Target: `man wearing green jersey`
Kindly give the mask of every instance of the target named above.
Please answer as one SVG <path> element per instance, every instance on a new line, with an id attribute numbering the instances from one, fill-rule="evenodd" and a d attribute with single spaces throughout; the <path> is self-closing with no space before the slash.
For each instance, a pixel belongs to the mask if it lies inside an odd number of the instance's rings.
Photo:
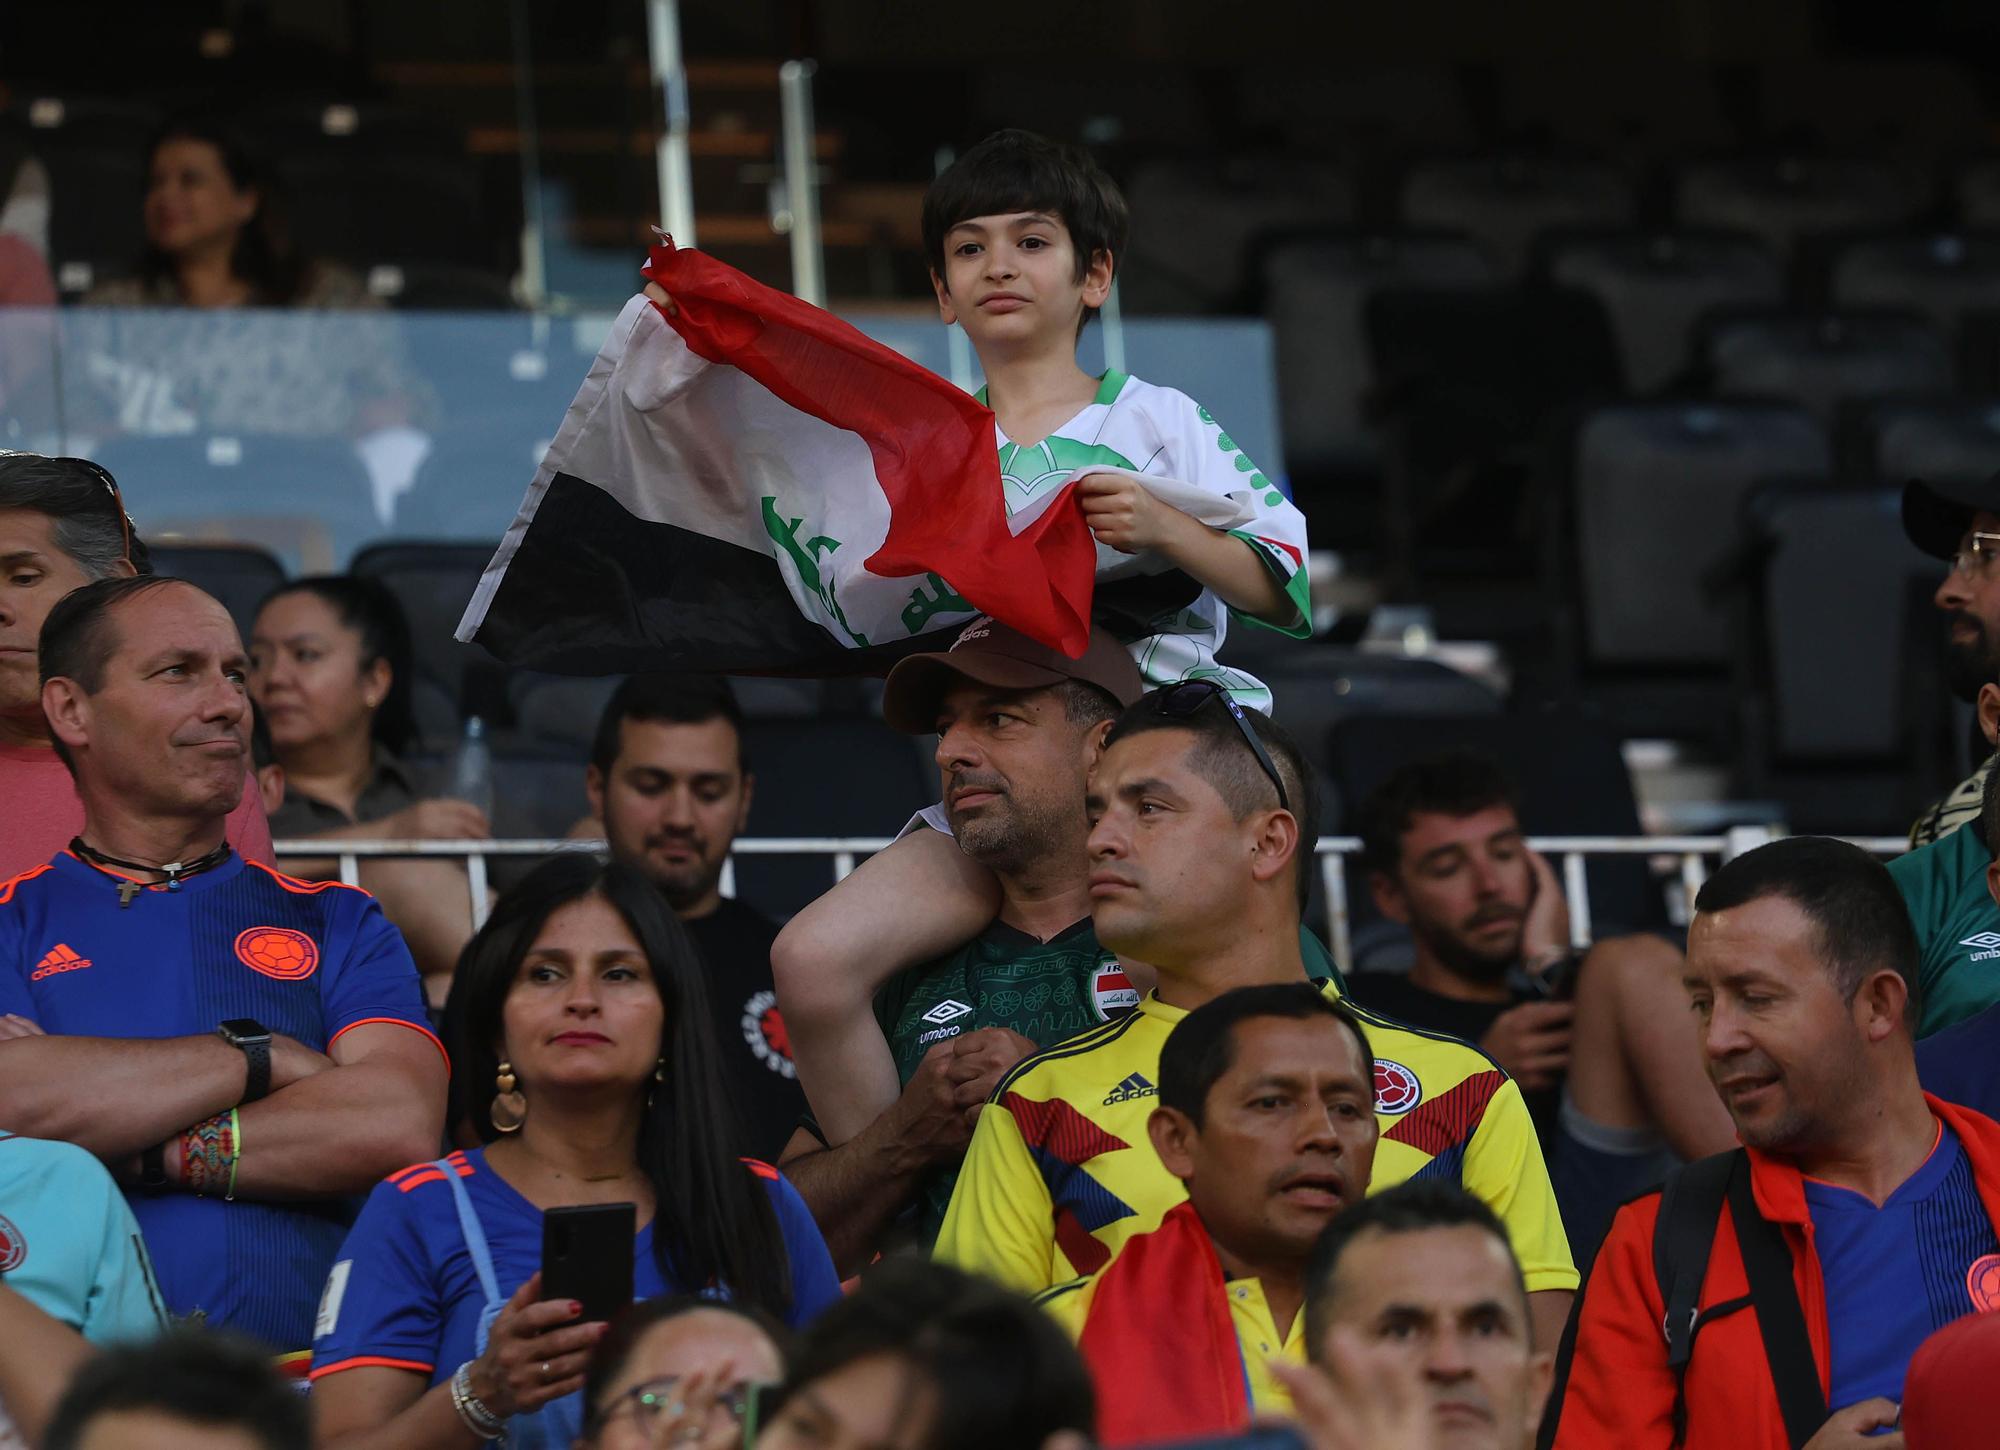
<path id="1" fill-rule="evenodd" d="M 970 942 L 928 962 L 898 951 L 901 939 L 895 920 L 871 922 L 869 936 L 879 949 L 870 981 L 836 969 L 815 974 L 813 991 L 781 1002 L 817 1128 L 796 1134 L 780 1163 L 809 1205 L 844 1272 L 863 1264 L 905 1212 L 914 1208 L 908 1226 L 926 1248 L 941 1222 L 973 1122 L 995 1082 L 1022 1057 L 1131 1010 L 1150 981 L 1136 982 L 1096 942 L 1089 913 L 1084 796 L 1087 771 L 1110 720 L 1144 691 L 1139 671 L 1118 641 L 1100 632 L 1080 659 L 1070 660 L 988 619 L 968 625 L 949 651 L 901 660 L 886 682 L 884 717 L 912 735 L 935 731 L 945 818 L 965 859 L 1000 885 L 992 919 Z M 793 939 L 814 940 L 814 914 L 839 910 L 837 888 L 794 921 Z M 871 862 L 849 879 L 861 883 Z"/>
<path id="2" fill-rule="evenodd" d="M 2000 908 L 1994 895 L 2000 879 L 1979 815 L 1888 864 L 1902 896 L 1916 931 L 1920 952 L 1921 1012 L 1916 1034 L 1921 1039 L 1969 1018 L 2000 1001 Z M 1989 682 L 1981 687 L 1976 704 L 1979 726 L 1990 743 L 2000 736 L 2000 684 Z M 2000 777 L 1990 772 L 1982 783 L 1982 800 L 1992 797 L 2000 785 Z M 1996 808 L 1987 806 L 1989 820 Z"/>

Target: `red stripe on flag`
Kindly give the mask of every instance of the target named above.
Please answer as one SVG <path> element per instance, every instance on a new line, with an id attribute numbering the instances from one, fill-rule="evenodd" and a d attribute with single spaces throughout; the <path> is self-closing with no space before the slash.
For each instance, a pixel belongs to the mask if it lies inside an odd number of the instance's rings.
<path id="1" fill-rule="evenodd" d="M 1096 546 L 1079 508 L 1070 497 L 1058 498 L 1017 537 L 1007 522 L 992 412 L 958 388 L 821 309 L 756 282 L 704 253 L 667 244 L 654 247 L 644 274 L 673 295 L 677 311 L 665 319 L 698 356 L 743 372 L 790 407 L 861 437 L 870 450 L 877 479 L 890 505 L 890 524 L 882 546 L 865 563 L 878 576 L 940 575 L 973 607 L 1074 658 L 1087 647 Z"/>

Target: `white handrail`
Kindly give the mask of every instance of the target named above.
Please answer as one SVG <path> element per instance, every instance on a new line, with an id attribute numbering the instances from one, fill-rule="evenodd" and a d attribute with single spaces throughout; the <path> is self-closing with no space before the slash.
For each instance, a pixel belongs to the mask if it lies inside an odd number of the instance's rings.
<path id="1" fill-rule="evenodd" d="M 1710 858 L 1720 862 L 1777 836 L 1777 828 L 1756 827 L 1713 836 L 1530 836 L 1528 846 L 1543 855 L 1559 857 L 1570 914 L 1572 945 L 1587 946 L 1593 937 L 1586 865 L 1591 857 L 1678 858 L 1678 883 L 1690 904 L 1706 876 Z M 361 860 L 447 857 L 466 860 L 473 927 L 485 921 L 488 908 L 488 862 L 490 858 L 539 857 L 564 852 L 604 852 L 608 844 L 599 837 L 491 840 L 282 840 L 273 845 L 278 858 L 338 858 L 340 880 L 358 885 Z M 1326 902 L 1325 939 L 1335 961 L 1345 970 L 1352 966 L 1352 944 L 1345 861 L 1362 850 L 1358 836 L 1323 837 L 1316 848 Z M 732 856 L 818 856 L 827 857 L 834 882 L 850 874 L 859 858 L 887 848 L 894 838 L 884 836 L 849 837 L 740 837 L 732 845 Z M 1902 837 L 1860 836 L 1843 838 L 1879 857 L 1901 855 L 1909 846 Z M 733 864 L 725 864 L 724 890 L 733 889 Z"/>
<path id="2" fill-rule="evenodd" d="M 651 78 L 662 94 L 664 126 L 656 145 L 655 159 L 662 225 L 680 247 L 694 247 L 696 240 L 690 148 L 690 107 L 676 0 L 650 0 L 647 9 Z"/>
<path id="3" fill-rule="evenodd" d="M 811 85 L 816 66 L 809 61 L 784 61 L 779 72 L 781 112 L 781 165 L 786 206 L 790 219 L 789 241 L 794 294 L 809 303 L 823 308 L 826 299 L 818 192 L 818 167 Z"/>

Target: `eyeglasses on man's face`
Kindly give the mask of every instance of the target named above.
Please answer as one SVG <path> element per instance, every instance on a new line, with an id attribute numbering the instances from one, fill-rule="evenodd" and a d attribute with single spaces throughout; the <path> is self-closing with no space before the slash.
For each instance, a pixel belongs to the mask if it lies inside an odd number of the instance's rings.
<path id="1" fill-rule="evenodd" d="M 1991 568 L 1997 551 L 2000 551 L 2000 533 L 1974 530 L 1967 533 L 1958 549 L 1953 553 L 1950 563 L 1952 573 L 1975 580 L 1984 578 Z"/>

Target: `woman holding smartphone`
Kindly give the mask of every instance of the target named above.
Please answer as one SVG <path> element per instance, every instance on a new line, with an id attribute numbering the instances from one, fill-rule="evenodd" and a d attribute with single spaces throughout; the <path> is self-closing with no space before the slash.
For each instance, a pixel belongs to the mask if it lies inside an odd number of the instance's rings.
<path id="1" fill-rule="evenodd" d="M 638 1234 L 630 1246 L 635 1299 L 700 1292 L 756 1307 L 797 1326 L 840 1297 L 832 1262 L 802 1200 L 775 1169 L 739 1158 L 710 1037 L 699 966 L 688 939 L 657 890 L 633 869 L 570 854 L 545 863 L 505 896 L 463 955 L 447 1009 L 456 1091 L 483 1146 L 399 1171 L 371 1193 L 329 1277 L 318 1318 L 314 1350 L 317 1444 L 342 1450 L 438 1450 L 496 1438 L 513 1447 L 569 1447 L 581 1429 L 584 1367 L 606 1324 L 583 1319 L 580 1303 L 542 1294 L 543 1211 L 599 1204 L 634 1204 Z"/>

